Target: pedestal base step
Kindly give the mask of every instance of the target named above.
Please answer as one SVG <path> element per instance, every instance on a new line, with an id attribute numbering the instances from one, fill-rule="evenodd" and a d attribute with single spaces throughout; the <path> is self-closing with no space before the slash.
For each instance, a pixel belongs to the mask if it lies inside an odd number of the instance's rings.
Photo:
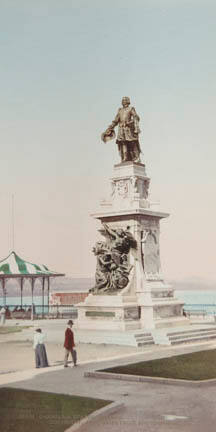
<path id="1" fill-rule="evenodd" d="M 136 342 L 136 343 L 138 347 L 148 345 L 154 345 L 154 341 L 153 337 L 151 333 L 139 333 L 134 335 Z"/>
<path id="2" fill-rule="evenodd" d="M 178 316 L 176 317 L 172 317 L 157 319 L 156 318 L 154 322 L 155 324 L 155 328 L 158 329 L 166 329 L 167 332 L 168 330 L 168 328 L 180 327 L 184 327 L 190 325 L 190 321 L 189 319 L 184 317 L 185 316 Z"/>
<path id="3" fill-rule="evenodd" d="M 76 341 L 83 343 L 101 344 L 118 345 L 138 347 L 146 347 L 154 345 L 173 345 L 197 342 L 201 342 L 216 339 L 216 325 L 208 325 L 208 329 L 203 325 L 189 325 L 191 326 L 186 326 L 177 332 L 176 329 L 168 328 L 169 329 L 140 330 L 115 331 L 111 330 L 95 330 L 87 329 L 89 330 L 76 329 Z"/>
<path id="4" fill-rule="evenodd" d="M 141 346 L 145 346 L 154 345 L 154 340 L 152 335 L 150 332 L 136 331 L 122 331 L 92 330 L 82 330 L 78 329 L 76 332 L 76 342 L 87 343 L 102 344 L 132 346 L 136 347 Z"/>

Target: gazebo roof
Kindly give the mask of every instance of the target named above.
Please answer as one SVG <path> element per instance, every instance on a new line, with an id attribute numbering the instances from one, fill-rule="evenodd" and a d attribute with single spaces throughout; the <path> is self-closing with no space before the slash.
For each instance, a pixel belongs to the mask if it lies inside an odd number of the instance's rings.
<path id="1" fill-rule="evenodd" d="M 59 276 L 64 276 L 64 274 L 59 273 L 49 270 L 45 265 L 41 265 L 31 263 L 22 259 L 13 251 L 9 255 L 9 256 L 4 259 L 0 261 L 0 278 L 5 276 L 9 277 L 20 277 L 24 276 L 28 277 L 50 276 L 54 277 Z"/>

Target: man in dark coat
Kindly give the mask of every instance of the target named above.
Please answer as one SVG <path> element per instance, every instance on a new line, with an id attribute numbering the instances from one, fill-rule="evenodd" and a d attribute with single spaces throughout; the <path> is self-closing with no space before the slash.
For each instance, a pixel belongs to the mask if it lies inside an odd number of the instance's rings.
<path id="1" fill-rule="evenodd" d="M 64 367 L 68 367 L 68 359 L 70 352 L 72 357 L 72 359 L 75 367 L 77 358 L 76 351 L 74 348 L 75 347 L 73 331 L 72 332 L 73 321 L 71 320 L 69 320 L 67 324 L 67 328 L 65 332 L 65 337 L 64 346 L 65 350 Z"/>

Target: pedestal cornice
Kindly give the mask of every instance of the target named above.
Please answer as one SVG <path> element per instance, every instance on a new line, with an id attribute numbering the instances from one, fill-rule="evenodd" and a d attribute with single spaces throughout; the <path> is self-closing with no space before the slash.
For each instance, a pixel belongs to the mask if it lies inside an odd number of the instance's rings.
<path id="1" fill-rule="evenodd" d="M 148 209 L 134 209 L 128 210 L 130 209 L 120 210 L 116 210 L 112 209 L 104 211 L 101 211 L 90 215 L 96 219 L 101 219 L 109 217 L 129 216 L 144 216 L 155 217 L 159 219 L 165 218 L 169 216 L 169 213 L 161 212 Z"/>

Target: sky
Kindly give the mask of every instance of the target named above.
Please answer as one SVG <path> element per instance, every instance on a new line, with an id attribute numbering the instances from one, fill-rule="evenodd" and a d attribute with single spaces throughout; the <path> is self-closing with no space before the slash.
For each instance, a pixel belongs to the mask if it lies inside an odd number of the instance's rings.
<path id="1" fill-rule="evenodd" d="M 95 257 L 91 250 L 99 235 L 99 223 L 91 217 L 101 199 L 109 194 L 109 180 L 113 172 L 113 165 L 120 161 L 115 142 L 102 143 L 100 136 L 114 118 L 123 96 L 129 96 L 140 117 L 142 160 L 151 179 L 150 198 L 152 202 L 159 202 L 162 209 L 170 213 L 170 217 L 161 221 L 161 257 L 163 274 L 169 279 L 195 279 L 216 281 L 215 251 L 216 233 L 215 225 L 216 215 L 215 185 L 216 133 L 215 129 L 216 73 L 215 41 L 216 37 L 216 3 L 209 0 L 99 0 L 36 0 L 0 0 L 0 49 L 1 57 L 0 80 L 1 93 L 0 104 L 0 126 L 1 226 L 0 260 L 4 258 L 14 249 L 23 258 L 31 262 L 45 264 L 51 269 L 73 277 L 92 277 L 95 271 Z"/>

